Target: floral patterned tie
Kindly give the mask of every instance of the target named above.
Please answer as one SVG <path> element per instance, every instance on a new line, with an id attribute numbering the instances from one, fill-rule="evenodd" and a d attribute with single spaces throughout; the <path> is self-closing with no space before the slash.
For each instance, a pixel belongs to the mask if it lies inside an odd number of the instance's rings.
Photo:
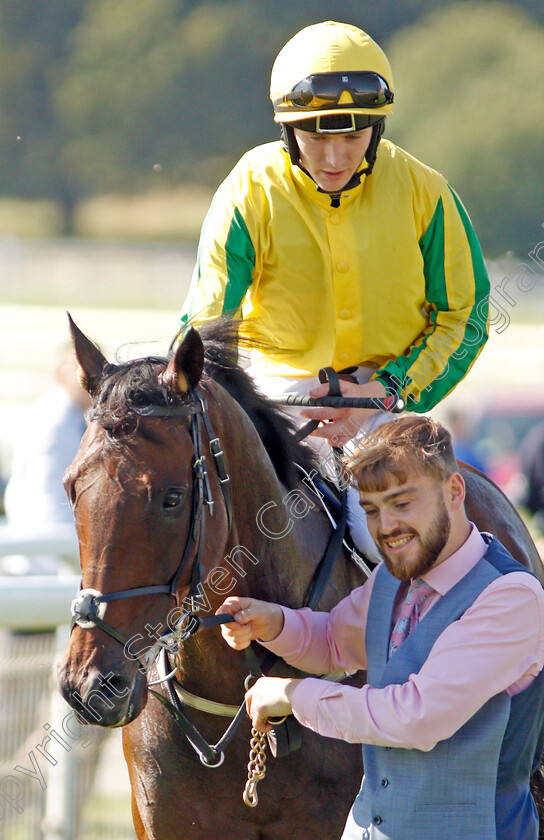
<path id="1" fill-rule="evenodd" d="M 391 634 L 389 649 L 389 657 L 399 648 L 402 643 L 412 631 L 420 619 L 420 613 L 421 607 L 426 598 L 434 591 L 432 587 L 420 578 L 416 578 L 412 582 L 409 589 L 399 617 Z"/>

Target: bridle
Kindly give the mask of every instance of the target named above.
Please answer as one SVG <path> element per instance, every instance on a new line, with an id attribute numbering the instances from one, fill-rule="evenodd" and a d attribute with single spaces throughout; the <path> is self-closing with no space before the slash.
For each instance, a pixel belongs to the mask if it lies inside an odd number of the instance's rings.
<path id="1" fill-rule="evenodd" d="M 126 637 L 103 618 L 107 604 L 113 601 L 147 595 L 164 594 L 177 598 L 177 587 L 181 576 L 192 558 L 191 576 L 188 594 L 184 600 L 191 602 L 197 594 L 203 579 L 202 555 L 203 551 L 206 508 L 212 517 L 214 502 L 212 496 L 205 456 L 202 445 L 202 427 L 205 429 L 225 507 L 229 530 L 232 523 L 232 507 L 228 486 L 229 478 L 220 441 L 213 429 L 208 413 L 207 404 L 197 386 L 188 390 L 189 402 L 176 405 L 154 405 L 131 408 L 131 413 L 145 417 L 190 417 L 190 432 L 194 453 L 192 466 L 193 478 L 193 493 L 191 518 L 188 536 L 177 569 L 169 582 L 116 591 L 104 594 L 92 588 L 80 589 L 71 606 L 72 631 L 76 625 L 84 629 L 98 627 L 125 647 L 129 641 Z M 174 629 L 165 631 L 145 656 L 145 668 L 149 668 L 149 664 L 160 648 L 174 652 L 178 642 L 187 638 L 201 626 L 210 626 L 210 619 L 215 625 L 230 620 L 230 616 L 214 616 L 207 619 L 197 616 L 193 610 L 184 609 Z"/>
<path id="2" fill-rule="evenodd" d="M 198 387 L 189 390 L 189 402 L 183 405 L 161 406 L 155 405 L 132 409 L 138 416 L 165 417 L 190 417 L 190 432 L 194 451 L 193 462 L 193 501 L 189 534 L 178 566 L 170 582 L 117 591 L 104 594 L 92 588 L 81 589 L 72 603 L 72 631 L 76 625 L 84 629 L 98 627 L 126 648 L 129 642 L 123 634 L 103 619 L 107 604 L 113 601 L 145 595 L 165 594 L 176 598 L 179 578 L 193 557 L 189 593 L 184 600 L 193 605 L 193 609 L 184 609 L 174 628 L 161 635 L 144 657 L 145 664 L 137 657 L 146 673 L 156 660 L 160 678 L 147 684 L 165 683 L 168 697 L 149 688 L 150 693 L 164 706 L 179 726 L 204 765 L 211 768 L 221 766 L 225 756 L 224 749 L 232 739 L 246 715 L 244 702 L 233 714 L 229 709 L 227 716 L 234 718 L 216 745 L 208 744 L 189 717 L 176 691 L 177 684 L 174 678 L 179 668 L 170 669 L 169 656 L 179 654 L 181 643 L 202 628 L 206 628 L 233 621 L 233 617 L 225 614 L 206 616 L 198 616 L 193 603 L 203 579 L 202 555 L 203 551 L 206 507 L 213 516 L 213 501 L 202 441 L 202 426 L 205 429 L 225 507 L 229 530 L 232 523 L 232 507 L 228 486 L 229 478 L 220 441 L 214 431 L 208 414 L 207 405 Z M 277 656 L 268 652 L 261 663 L 250 647 L 245 651 L 249 672 L 245 685 L 246 689 L 275 663 Z M 285 729 L 283 749 L 294 748 L 301 742 L 296 721 L 291 721 L 289 730 Z M 213 714 L 226 714 L 223 710 Z M 217 708 L 223 704 L 212 704 Z"/>
<path id="3" fill-rule="evenodd" d="M 126 648 L 129 642 L 123 634 L 103 619 L 108 602 L 145 595 L 164 594 L 177 598 L 177 587 L 180 577 L 192 558 L 189 592 L 184 601 L 193 604 L 203 579 L 202 555 L 203 551 L 206 507 L 213 516 L 213 501 L 202 441 L 202 426 L 205 429 L 225 507 L 229 529 L 232 523 L 232 508 L 228 486 L 229 478 L 220 441 L 214 431 L 208 414 L 207 405 L 198 388 L 188 390 L 189 401 L 181 405 L 155 405 L 132 408 L 132 413 L 146 417 L 190 417 L 190 432 L 194 451 L 193 462 L 193 500 L 189 533 L 179 564 L 170 582 L 117 591 L 104 594 L 94 589 L 81 589 L 72 603 L 72 631 L 76 625 L 84 629 L 98 627 Z M 173 629 L 167 630 L 143 656 L 145 663 L 137 656 L 145 672 L 160 657 L 158 667 L 161 677 L 150 685 L 164 682 L 170 699 L 155 691 L 149 690 L 168 710 L 206 766 L 217 767 L 223 763 L 224 751 L 245 716 L 244 702 L 235 713 L 228 712 L 234 719 L 219 742 L 212 746 L 203 738 L 190 719 L 176 691 L 177 684 L 174 678 L 178 668 L 171 670 L 168 656 L 179 654 L 180 644 L 200 629 L 233 621 L 230 615 L 199 616 L 193 606 L 183 610 Z M 346 525 L 346 505 L 344 499 L 339 520 L 336 524 L 310 585 L 310 590 L 305 605 L 315 609 L 323 593 L 341 548 Z M 246 690 L 252 682 L 270 671 L 279 657 L 268 651 L 261 662 L 251 647 L 244 649 L 249 671 L 245 684 Z M 285 754 L 300 745 L 300 728 L 292 716 L 288 716 L 284 726 L 275 728 L 277 737 L 281 735 L 282 745 L 277 744 L 278 754 Z M 339 403 L 366 403 L 361 407 L 390 409 L 389 400 L 361 400 L 336 398 Z M 211 712 L 215 714 L 225 714 L 224 710 Z"/>

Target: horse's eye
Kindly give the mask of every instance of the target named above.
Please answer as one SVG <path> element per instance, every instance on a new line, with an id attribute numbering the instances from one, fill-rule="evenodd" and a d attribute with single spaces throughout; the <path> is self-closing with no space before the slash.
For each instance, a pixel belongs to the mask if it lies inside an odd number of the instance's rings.
<path id="1" fill-rule="evenodd" d="M 182 505 L 185 496 L 185 492 L 183 489 L 179 489 L 171 488 L 165 494 L 163 501 L 163 508 L 170 509 L 178 507 Z"/>
<path id="2" fill-rule="evenodd" d="M 65 476 L 63 480 L 64 485 L 66 493 L 68 497 L 69 503 L 72 509 L 74 509 L 76 504 L 77 499 L 77 495 L 75 487 L 75 482 L 69 479 Z"/>

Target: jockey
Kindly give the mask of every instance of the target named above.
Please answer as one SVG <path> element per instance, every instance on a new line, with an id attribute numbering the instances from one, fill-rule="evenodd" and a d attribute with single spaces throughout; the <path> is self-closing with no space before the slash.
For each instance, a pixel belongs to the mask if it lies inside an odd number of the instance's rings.
<path id="1" fill-rule="evenodd" d="M 272 67 L 270 95 L 282 139 L 247 151 L 218 189 L 203 226 L 192 283 L 181 314 L 181 324 L 197 324 L 224 314 L 242 319 L 241 333 L 251 343 L 249 371 L 262 391 L 271 396 L 290 392 L 323 396 L 328 388 L 316 379 L 320 368 L 351 369 L 352 381 L 341 381 L 342 394 L 351 397 L 381 397 L 398 393 L 409 411 L 428 412 L 464 378 L 487 340 L 489 283 L 480 247 L 462 202 L 440 174 L 381 136 L 394 102 L 394 84 L 390 64 L 380 47 L 364 31 L 347 24 L 329 21 L 305 27 L 284 46 Z M 300 416 L 329 422 L 313 431 L 313 437 L 338 445 L 364 436 L 390 417 L 381 412 L 358 409 L 307 408 Z"/>

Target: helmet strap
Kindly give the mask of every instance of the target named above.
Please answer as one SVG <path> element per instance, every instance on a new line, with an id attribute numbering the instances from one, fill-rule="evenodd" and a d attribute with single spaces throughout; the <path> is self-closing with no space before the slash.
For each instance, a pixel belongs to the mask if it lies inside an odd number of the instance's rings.
<path id="1" fill-rule="evenodd" d="M 378 146 L 385 127 L 385 118 L 376 123 L 372 128 L 371 140 L 364 159 L 367 163 L 366 167 L 354 173 L 349 182 L 345 185 L 340 193 L 331 194 L 331 207 L 340 207 L 340 199 L 341 193 L 359 186 L 363 175 L 369 176 L 372 172 L 376 159 Z M 318 191 L 322 191 L 318 186 Z"/>
<path id="2" fill-rule="evenodd" d="M 300 155 L 299 148 L 295 137 L 293 128 L 287 123 L 281 123 L 281 137 L 285 148 L 288 153 L 293 166 L 299 166 Z"/>
<path id="3" fill-rule="evenodd" d="M 356 173 L 354 177 L 359 176 L 359 181 L 362 174 L 371 175 L 376 159 L 377 151 L 379 143 L 384 131 L 385 125 L 385 118 L 384 118 L 372 126 L 372 133 L 371 138 L 365 157 L 367 164 L 366 168 L 363 169 Z"/>
<path id="4" fill-rule="evenodd" d="M 343 191 L 355 188 L 360 184 L 362 176 L 371 174 L 376 160 L 378 146 L 384 131 L 385 125 L 385 117 L 372 126 L 372 133 L 370 142 L 364 159 L 367 163 L 366 167 L 356 172 L 347 184 L 343 187 Z M 284 147 L 288 153 L 293 166 L 300 166 L 300 151 L 295 136 L 293 127 L 287 123 L 281 123 L 281 137 L 283 141 Z M 339 201 L 340 193 L 335 193 L 332 199 L 336 203 L 332 206 L 339 206 Z M 322 190 L 318 187 L 318 191 L 326 192 Z"/>

